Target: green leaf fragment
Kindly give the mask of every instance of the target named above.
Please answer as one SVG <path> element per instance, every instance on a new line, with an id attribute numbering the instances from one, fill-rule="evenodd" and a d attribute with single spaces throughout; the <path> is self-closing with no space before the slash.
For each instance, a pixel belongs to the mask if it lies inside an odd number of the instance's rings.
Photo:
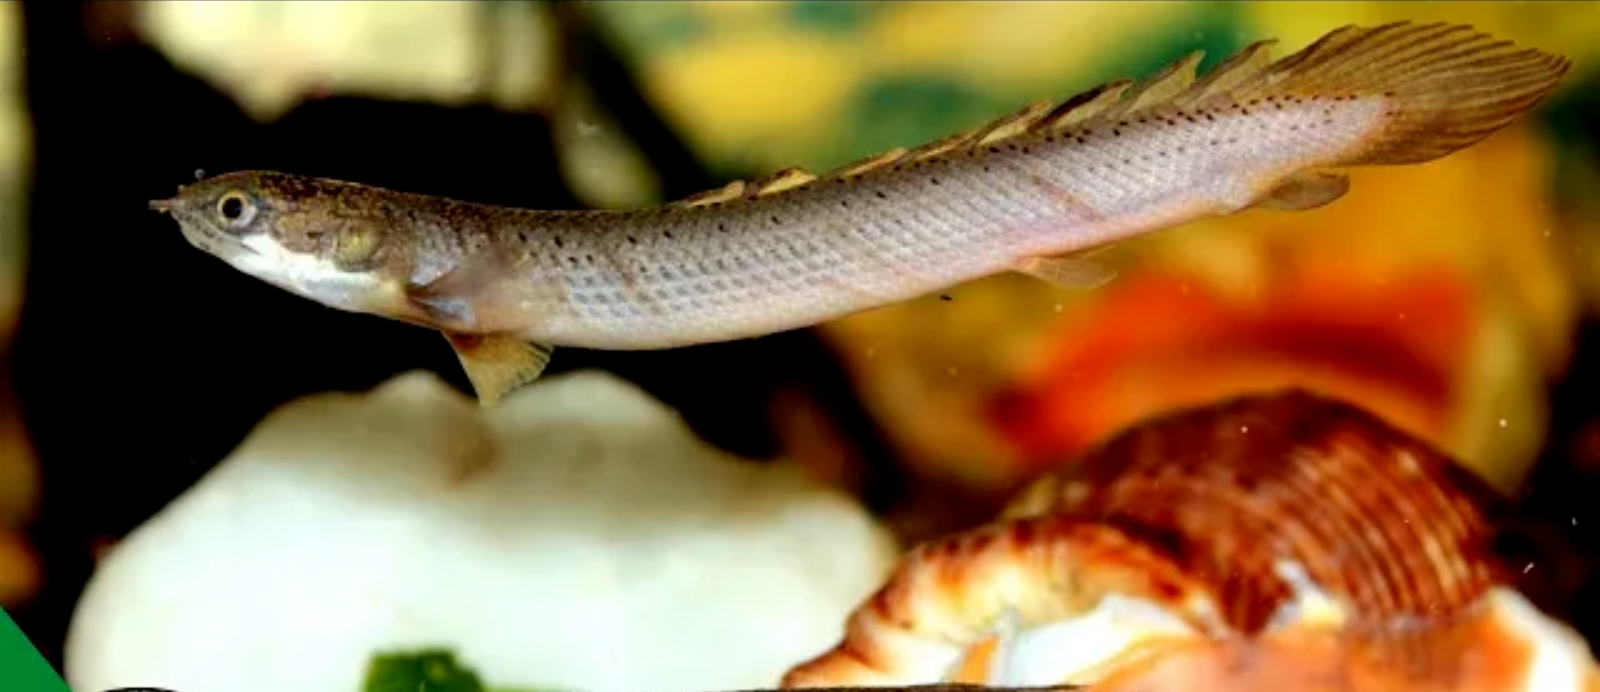
<path id="1" fill-rule="evenodd" d="M 411 652 L 381 654 L 373 657 L 368 666 L 363 692 L 484 692 L 484 687 L 476 674 L 458 664 L 453 653 L 447 650 L 431 649 Z"/>
<path id="2" fill-rule="evenodd" d="M 362 692 L 548 692 L 497 687 L 487 688 L 476 673 L 458 661 L 454 653 L 447 649 L 436 648 L 378 654 L 369 662 Z"/>

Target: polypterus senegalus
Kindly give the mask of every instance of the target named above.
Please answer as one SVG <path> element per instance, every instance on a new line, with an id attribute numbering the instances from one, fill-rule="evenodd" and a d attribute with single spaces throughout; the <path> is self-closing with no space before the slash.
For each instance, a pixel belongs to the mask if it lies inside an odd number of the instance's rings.
<path id="1" fill-rule="evenodd" d="M 331 307 L 389 317 L 440 330 L 448 337 L 485 405 L 539 376 L 557 345 L 599 349 L 657 349 L 751 337 L 798 328 L 916 297 L 988 275 L 1015 270 L 1067 286 L 1096 286 L 1110 276 L 1083 256 L 1115 241 L 1250 207 L 1304 211 L 1338 200 L 1350 186 L 1345 175 L 1318 170 L 1329 167 L 1410 164 L 1437 159 L 1476 142 L 1515 120 L 1549 93 L 1569 69 L 1567 59 L 1494 39 L 1462 25 L 1397 23 L 1373 28 L 1345 27 L 1276 62 L 1268 57 L 1271 40 L 1253 44 L 1198 79 L 1196 51 L 1147 80 L 1110 82 L 1056 105 L 1039 104 L 975 130 L 910 149 L 898 149 L 818 176 L 791 168 L 754 183 L 739 182 L 680 201 L 636 210 L 532 210 L 492 206 L 267 171 L 232 172 L 182 187 L 175 197 L 150 204 L 176 217 L 188 241 L 246 273 Z"/>

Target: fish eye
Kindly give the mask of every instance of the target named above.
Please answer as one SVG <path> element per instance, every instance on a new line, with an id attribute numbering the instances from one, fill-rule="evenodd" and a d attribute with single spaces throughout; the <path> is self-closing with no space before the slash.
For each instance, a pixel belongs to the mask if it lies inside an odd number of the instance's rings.
<path id="1" fill-rule="evenodd" d="M 217 213 L 232 226 L 238 227 L 248 224 L 253 218 L 255 214 L 255 208 L 248 197 L 243 192 L 235 190 L 224 193 L 217 203 Z"/>

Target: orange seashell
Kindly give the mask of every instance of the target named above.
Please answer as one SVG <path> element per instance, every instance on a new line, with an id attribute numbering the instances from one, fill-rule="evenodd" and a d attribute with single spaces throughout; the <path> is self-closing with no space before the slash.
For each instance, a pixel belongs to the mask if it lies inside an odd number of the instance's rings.
<path id="1" fill-rule="evenodd" d="M 1000 520 L 984 528 L 920 545 L 908 555 L 883 587 L 851 615 L 839 645 L 787 673 L 784 687 L 921 684 L 956 677 L 1007 685 L 1096 684 L 1122 692 L 1166 690 L 1236 692 L 1296 690 L 1481 690 L 1485 692 L 1579 690 L 1596 668 L 1581 638 L 1525 601 L 1494 547 L 1505 501 L 1483 481 L 1427 444 L 1350 403 L 1292 388 L 1163 415 L 1123 432 L 1021 493 Z M 1003 643 L 975 667 L 973 654 L 997 633 Z"/>

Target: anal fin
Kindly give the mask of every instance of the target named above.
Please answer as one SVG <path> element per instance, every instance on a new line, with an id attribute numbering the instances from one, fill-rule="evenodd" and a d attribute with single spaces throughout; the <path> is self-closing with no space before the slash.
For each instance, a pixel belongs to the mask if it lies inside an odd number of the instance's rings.
<path id="1" fill-rule="evenodd" d="M 1350 180 L 1346 174 L 1307 171 L 1291 175 L 1251 205 L 1256 208 L 1286 211 L 1301 211 L 1313 209 L 1332 203 L 1345 195 L 1350 188 Z"/>
<path id="2" fill-rule="evenodd" d="M 481 404 L 485 406 L 493 406 L 509 393 L 538 379 L 550 362 L 554 347 L 505 335 L 476 335 L 442 332 L 453 348 Z"/>
<path id="3" fill-rule="evenodd" d="M 1015 267 L 1017 271 L 1065 288 L 1082 289 L 1092 289 L 1101 287 L 1113 280 L 1117 275 L 1117 271 L 1091 258 L 1100 248 L 1092 250 L 1053 256 L 1037 256 L 1024 259 Z"/>

